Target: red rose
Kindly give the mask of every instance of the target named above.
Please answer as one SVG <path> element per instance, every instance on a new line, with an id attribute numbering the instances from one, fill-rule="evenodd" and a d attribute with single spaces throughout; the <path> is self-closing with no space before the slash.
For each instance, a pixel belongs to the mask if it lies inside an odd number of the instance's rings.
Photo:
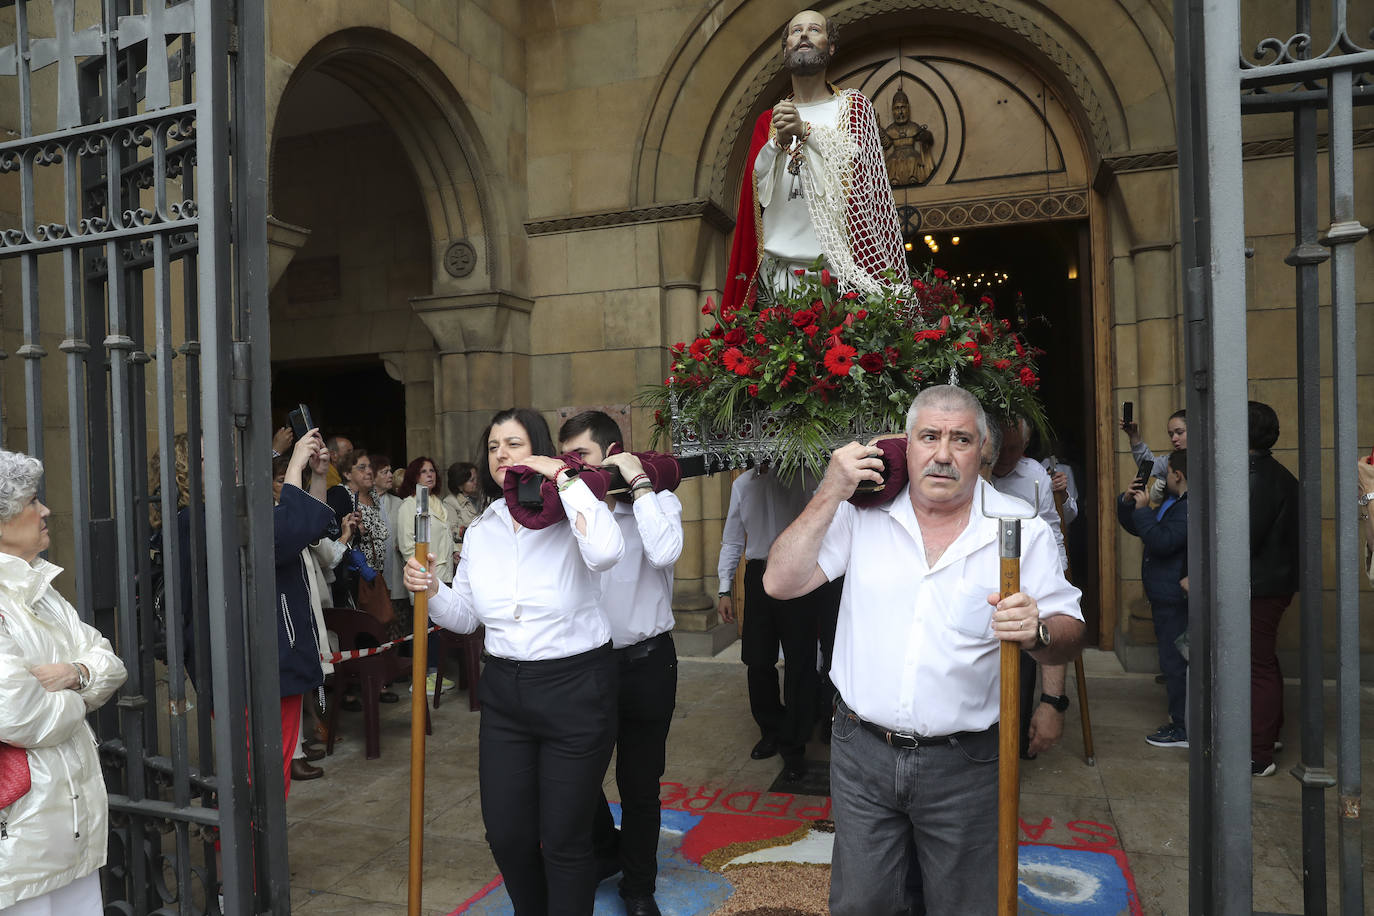
<path id="1" fill-rule="evenodd" d="M 986 305 L 990 306 L 994 304 L 993 299 L 986 295 L 980 296 L 980 303 Z"/>
<path id="2" fill-rule="evenodd" d="M 820 280 L 823 286 L 830 287 L 833 282 L 833 278 L 828 269 L 822 268 L 820 275 Z"/>
<path id="3" fill-rule="evenodd" d="M 711 341 L 707 338 L 697 338 L 690 346 L 689 354 L 694 360 L 703 361 L 708 357 L 711 345 Z"/>
<path id="4" fill-rule="evenodd" d="M 709 297 L 708 298 L 703 306 L 701 311 L 703 315 L 708 315 L 712 313 L 714 308 L 713 298 Z"/>
<path id="5" fill-rule="evenodd" d="M 940 268 L 936 268 L 933 272 L 933 276 L 938 279 L 943 280 L 948 278 L 947 272 Z"/>
<path id="6" fill-rule="evenodd" d="M 888 345 L 885 349 L 885 353 L 890 364 L 896 365 L 901 352 L 896 348 Z"/>
<path id="7" fill-rule="evenodd" d="M 1012 339 L 1018 356 L 1021 357 L 1026 357 L 1026 350 L 1019 337 L 1014 335 Z"/>
<path id="8" fill-rule="evenodd" d="M 805 276 L 806 271 L 803 269 L 794 269 L 793 274 L 798 277 L 801 277 Z"/>
<path id="9" fill-rule="evenodd" d="M 868 315 L 867 310 L 861 309 L 855 313 L 853 317 L 857 320 L 863 321 Z"/>
<path id="10" fill-rule="evenodd" d="M 839 376 L 847 375 L 852 367 L 857 350 L 851 346 L 843 344 L 836 344 L 825 353 L 824 360 L 825 367 L 831 374 Z"/>
<path id="11" fill-rule="evenodd" d="M 755 334 L 754 339 L 755 344 L 761 346 L 765 345 L 767 343 L 767 339 L 765 335 L 758 333 L 760 334 Z"/>
<path id="12" fill-rule="evenodd" d="M 993 364 L 996 369 L 1006 371 L 1011 365 L 1011 361 L 1008 359 L 999 359 Z"/>
<path id="13" fill-rule="evenodd" d="M 809 310 L 803 310 L 795 313 L 791 318 L 791 322 L 795 327 L 803 328 L 814 322 L 816 316 L 814 312 Z"/>
<path id="14" fill-rule="evenodd" d="M 716 324 L 710 331 L 708 335 L 710 338 L 718 340 L 723 338 L 725 332 L 723 327 L 719 324 Z"/>
<path id="15" fill-rule="evenodd" d="M 859 293 L 852 290 L 844 294 L 842 298 L 849 301 L 853 301 L 859 299 Z"/>
<path id="16" fill-rule="evenodd" d="M 1019 379 L 1022 385 L 1027 388 L 1034 388 L 1038 385 L 1039 379 L 1029 367 L 1021 367 L 1019 374 Z"/>
<path id="17" fill-rule="evenodd" d="M 981 368 L 983 361 L 983 354 L 979 351 L 975 351 L 974 357 L 971 364 L 973 368 Z"/>
<path id="18" fill-rule="evenodd" d="M 737 346 L 743 343 L 746 337 L 746 332 L 740 328 L 733 328 L 725 334 L 724 338 L 726 343 L 732 346 Z"/>
<path id="19" fill-rule="evenodd" d="M 812 324 L 802 329 L 808 338 L 813 338 L 819 332 L 819 326 Z"/>
<path id="20" fill-rule="evenodd" d="M 672 351 L 677 354 L 681 355 L 684 351 L 687 345 L 683 342 L 678 342 L 671 347 Z"/>
<path id="21" fill-rule="evenodd" d="M 923 281 L 919 279 L 915 279 L 912 284 L 913 288 L 918 291 L 923 291 L 927 288 Z"/>
<path id="22" fill-rule="evenodd" d="M 876 353 L 868 353 L 860 357 L 858 361 L 862 369 L 868 373 L 876 373 L 882 370 L 886 361 L 883 355 Z"/>
<path id="23" fill-rule="evenodd" d="M 951 317 L 947 314 L 942 316 L 940 321 L 939 326 L 942 331 L 948 331 L 951 323 Z"/>
<path id="24" fill-rule="evenodd" d="M 750 384 L 747 388 L 748 395 L 751 397 L 755 397 L 759 394 L 759 389 L 757 384 Z"/>

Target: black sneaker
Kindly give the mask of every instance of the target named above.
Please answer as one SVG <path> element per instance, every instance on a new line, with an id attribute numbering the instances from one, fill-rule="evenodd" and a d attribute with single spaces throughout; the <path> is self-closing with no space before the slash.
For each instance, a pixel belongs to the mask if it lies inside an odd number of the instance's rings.
<path id="1" fill-rule="evenodd" d="M 1172 723 L 1160 727 L 1157 731 L 1147 736 L 1146 740 L 1150 745 L 1158 747 L 1188 748 L 1189 744 L 1185 728 Z"/>

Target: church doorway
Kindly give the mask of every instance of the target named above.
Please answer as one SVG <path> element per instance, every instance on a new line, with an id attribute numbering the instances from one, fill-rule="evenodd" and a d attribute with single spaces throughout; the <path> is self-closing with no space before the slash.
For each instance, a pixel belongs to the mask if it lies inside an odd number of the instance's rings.
<path id="1" fill-rule="evenodd" d="M 326 437 L 340 435 L 348 437 L 357 447 L 386 455 L 395 468 L 404 466 L 406 454 L 405 386 L 389 375 L 382 360 L 376 357 L 361 356 L 327 359 L 287 361 L 274 364 L 272 386 L 273 420 L 274 428 L 288 424 L 289 413 L 302 403 L 310 408 L 313 419 Z"/>
<path id="2" fill-rule="evenodd" d="M 1053 455 L 1059 463 L 1069 465 L 1078 491 L 1078 517 L 1069 528 L 1069 555 L 1073 581 L 1083 592 L 1083 608 L 1088 624 L 1088 642 L 1096 642 L 1100 620 L 1097 550 L 1099 542 L 1096 479 L 1094 368 L 1087 219 L 1057 222 L 1029 223 L 922 232 L 908 238 L 909 263 L 915 272 L 935 267 L 946 271 L 971 303 L 986 295 L 993 301 L 997 316 L 1021 328 L 1028 342 L 1046 351 L 1040 361 L 1041 391 L 1052 430 L 1052 441 L 1033 443 L 1028 453 L 1037 460 Z"/>

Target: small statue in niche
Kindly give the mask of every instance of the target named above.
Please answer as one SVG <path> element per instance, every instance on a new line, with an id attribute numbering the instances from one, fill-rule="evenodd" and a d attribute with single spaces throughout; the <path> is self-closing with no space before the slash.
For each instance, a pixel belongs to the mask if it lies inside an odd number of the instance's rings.
<path id="1" fill-rule="evenodd" d="M 909 99 L 903 90 L 899 89 L 893 95 L 891 107 L 893 123 L 881 131 L 880 136 L 890 183 L 894 188 L 924 184 L 935 170 L 933 155 L 934 137 L 927 124 L 912 122 Z"/>

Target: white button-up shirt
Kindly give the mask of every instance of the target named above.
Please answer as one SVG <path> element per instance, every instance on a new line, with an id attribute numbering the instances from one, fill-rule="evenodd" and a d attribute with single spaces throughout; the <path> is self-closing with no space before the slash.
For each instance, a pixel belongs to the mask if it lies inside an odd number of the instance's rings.
<path id="1" fill-rule="evenodd" d="M 1009 515 L 1024 511 L 1018 500 L 1001 495 L 980 479 L 971 502 L 969 523 L 933 566 L 928 566 L 920 528 L 906 487 L 889 505 L 863 509 L 842 502 L 822 542 L 817 562 L 829 580 L 845 574 L 831 677 L 844 700 L 859 717 L 896 731 L 931 736 L 986 729 L 999 719 L 999 641 L 991 632 L 992 607 L 986 597 L 999 591 L 1000 573 L 997 520 L 981 514 L 984 498 L 988 512 Z M 1038 517 L 1022 522 L 1021 591 L 1036 599 L 1041 617 L 1066 614 L 1080 620 L 1079 591 L 1063 578 L 1048 527 Z"/>
<path id="2" fill-rule="evenodd" d="M 729 506 L 722 532 L 722 540 L 718 563 L 718 573 L 721 591 L 729 591 L 741 556 L 748 560 L 766 559 L 774 541 L 798 516 L 807 503 L 808 495 L 800 476 L 790 486 L 784 485 L 773 472 L 761 474 L 754 470 L 747 470 L 736 478 L 732 485 Z"/>
<path id="3" fill-rule="evenodd" d="M 1061 570 L 1069 568 L 1059 513 L 1053 497 L 1052 482 L 1046 469 L 1034 460 L 1023 456 L 1006 476 L 998 477 L 994 474 L 991 483 L 998 492 L 1016 497 L 1026 504 L 1027 508 L 1034 506 L 1037 513 L 1046 523 L 1053 535 L 1061 565 Z M 1039 483 L 1038 504 L 1036 487 Z"/>
<path id="4" fill-rule="evenodd" d="M 451 588 L 440 583 L 427 608 L 435 624 L 459 633 L 472 633 L 479 624 L 486 626 L 486 650 L 499 658 L 524 661 L 563 658 L 594 649 L 610 641 L 610 625 L 601 606 L 597 575 L 610 569 L 623 557 L 625 546 L 621 531 L 608 508 L 579 480 L 559 493 L 568 518 L 541 530 L 515 529 L 504 499 L 497 499 L 466 531 L 462 556 Z M 579 533 L 573 522 L 580 512 L 585 521 L 586 534 Z"/>
<path id="5" fill-rule="evenodd" d="M 600 575 L 602 605 L 609 621 L 614 648 L 624 648 L 671 630 L 674 624 L 672 605 L 674 566 L 683 549 L 682 505 L 673 492 L 663 491 L 640 497 L 630 505 L 618 500 L 612 512 L 625 544 L 624 557 L 613 567 Z"/>

